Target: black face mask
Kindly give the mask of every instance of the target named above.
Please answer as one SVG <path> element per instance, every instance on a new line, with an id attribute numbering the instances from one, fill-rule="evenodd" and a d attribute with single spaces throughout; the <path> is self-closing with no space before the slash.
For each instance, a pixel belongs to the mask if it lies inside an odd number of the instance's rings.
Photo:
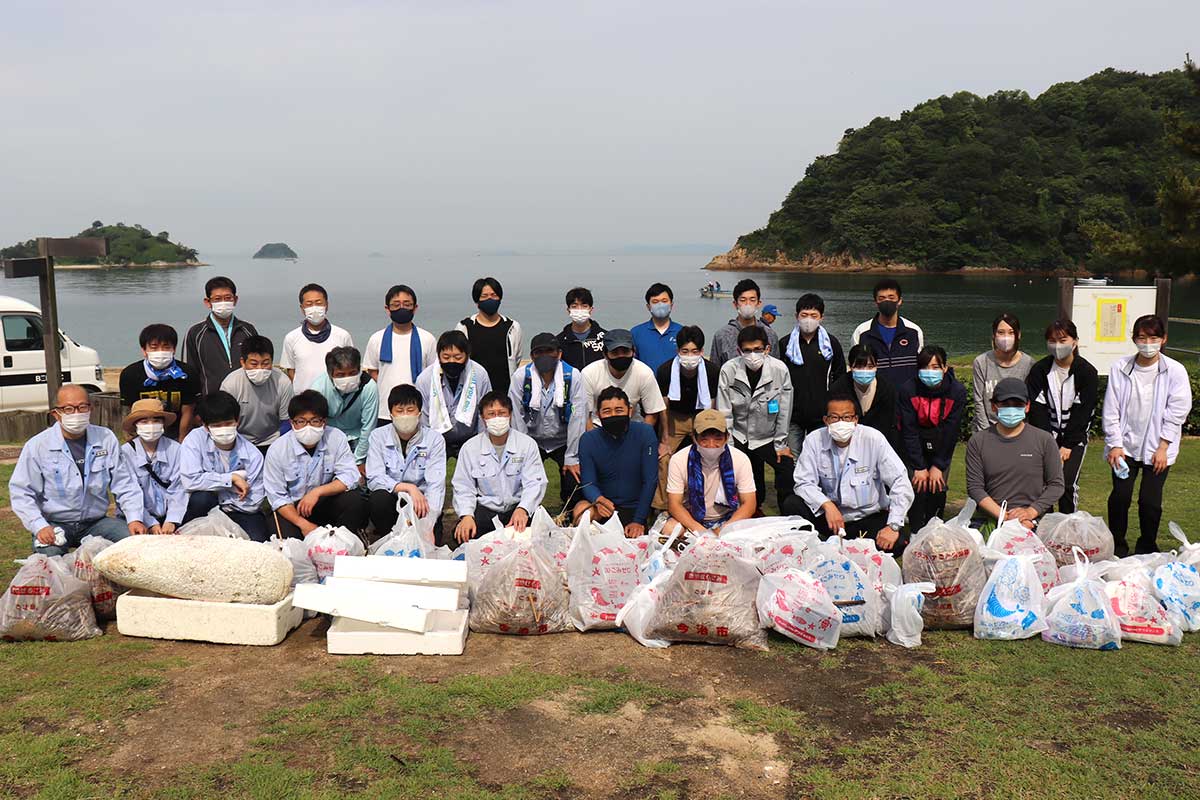
<path id="1" fill-rule="evenodd" d="M 441 367 L 444 375 L 449 379 L 456 382 L 461 377 L 467 364 L 458 362 L 442 362 Z"/>
<path id="2" fill-rule="evenodd" d="M 890 318 L 897 313 L 899 306 L 897 301 L 886 300 L 877 302 L 877 307 L 880 314 L 884 317 Z"/>
<path id="3" fill-rule="evenodd" d="M 532 358 L 536 370 L 541 374 L 546 374 L 556 370 L 559 360 L 557 355 L 539 355 Z"/>
<path id="4" fill-rule="evenodd" d="M 393 322 L 399 325 L 404 325 L 412 322 L 414 315 L 413 309 L 401 308 L 389 312 L 389 316 Z"/>
<path id="5" fill-rule="evenodd" d="M 609 358 L 608 360 L 613 369 L 622 372 L 629 369 L 633 361 L 633 356 L 620 356 Z"/>
<path id="6" fill-rule="evenodd" d="M 480 311 L 488 315 L 496 314 L 502 301 L 496 297 L 491 299 L 481 300 L 477 305 Z"/>
<path id="7" fill-rule="evenodd" d="M 611 436 L 618 438 L 624 435 L 629 430 L 630 418 L 626 415 L 604 417 L 600 421 L 604 431 Z"/>

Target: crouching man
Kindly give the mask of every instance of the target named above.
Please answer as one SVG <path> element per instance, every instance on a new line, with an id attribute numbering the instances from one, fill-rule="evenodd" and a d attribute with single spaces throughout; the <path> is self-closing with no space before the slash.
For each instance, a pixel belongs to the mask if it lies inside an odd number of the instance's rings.
<path id="1" fill-rule="evenodd" d="M 725 414 L 716 410 L 706 409 L 696 414 L 691 424 L 693 443 L 673 455 L 668 464 L 666 490 L 669 519 L 661 532 L 666 535 L 674 534 L 681 527 L 686 532 L 700 532 L 708 530 L 717 535 L 726 523 L 751 518 L 757 510 L 757 497 L 752 464 L 748 456 L 739 449 L 731 447 Z"/>
<path id="2" fill-rule="evenodd" d="M 795 495 L 783 505 L 784 514 L 800 515 L 813 522 L 822 540 L 843 531 L 847 537 L 873 537 L 878 548 L 900 555 L 909 537 L 900 533 L 914 498 L 914 491 L 903 463 L 879 431 L 859 424 L 854 398 L 845 394 L 833 394 L 826 403 L 825 426 L 806 435 L 795 473 Z"/>
<path id="3" fill-rule="evenodd" d="M 134 475 L 122 458 L 116 436 L 107 428 L 90 425 L 91 404 L 86 391 L 80 386 L 69 384 L 60 387 L 52 413 L 56 424 L 31 438 L 23 447 L 9 484 L 12 509 L 32 536 L 33 553 L 50 556 L 64 554 L 88 535 L 100 536 L 111 541 L 120 541 L 131 534 L 144 534 L 142 493 Z M 116 496 L 118 506 L 128 523 L 107 516 L 110 492 Z M 56 528 L 63 530 L 65 541 L 56 543 Z"/>

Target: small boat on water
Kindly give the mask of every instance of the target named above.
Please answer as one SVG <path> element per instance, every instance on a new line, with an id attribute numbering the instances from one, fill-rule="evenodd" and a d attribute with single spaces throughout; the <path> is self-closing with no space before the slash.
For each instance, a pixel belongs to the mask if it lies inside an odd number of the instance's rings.
<path id="1" fill-rule="evenodd" d="M 699 293 L 702 298 L 715 299 L 725 299 L 734 297 L 732 291 L 726 290 L 718 290 L 708 286 L 699 288 Z"/>

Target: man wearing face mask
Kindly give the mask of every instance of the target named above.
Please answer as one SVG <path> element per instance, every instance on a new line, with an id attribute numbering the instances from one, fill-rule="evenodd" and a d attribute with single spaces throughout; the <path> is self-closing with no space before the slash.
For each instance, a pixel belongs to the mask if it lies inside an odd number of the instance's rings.
<path id="1" fill-rule="evenodd" d="M 730 447 L 725 415 L 718 411 L 707 409 L 696 414 L 693 421 L 693 443 L 673 455 L 670 460 L 666 488 L 669 519 L 663 528 L 663 535 L 673 535 L 680 527 L 687 532 L 699 533 L 709 531 L 718 536 L 724 525 L 754 516 L 757 510 L 756 489 L 750 460 L 742 451 Z"/>
<path id="2" fill-rule="evenodd" d="M 379 397 L 387 397 L 394 386 L 404 384 L 415 384 L 422 371 L 437 360 L 436 336 L 415 325 L 413 320 L 418 307 L 415 291 L 403 284 L 392 286 L 385 295 L 385 308 L 391 321 L 388 327 L 373 334 L 369 339 L 363 355 L 363 367 L 378 384 Z M 383 426 L 390 424 L 387 410 L 379 404 L 377 426 Z"/>
<path id="3" fill-rule="evenodd" d="M 503 525 L 522 533 L 545 496 L 547 481 L 536 443 L 529 436 L 511 429 L 512 403 L 506 394 L 489 390 L 479 402 L 485 430 L 467 441 L 460 451 L 452 480 L 454 508 L 459 520 L 455 530 L 455 540 L 463 542 L 494 530 L 496 521 Z"/>
<path id="4" fill-rule="evenodd" d="M 56 423 L 28 440 L 23 447 L 9 483 L 11 509 L 32 536 L 33 552 L 49 556 L 65 554 L 69 548 L 78 546 L 84 536 L 93 535 L 114 541 L 145 532 L 142 494 L 134 474 L 122 458 L 116 436 L 106 428 L 90 424 L 91 404 L 87 393 L 81 386 L 66 384 L 59 389 L 52 413 Z M 110 491 L 116 498 L 118 507 L 127 522 L 107 516 Z"/>
<path id="5" fill-rule="evenodd" d="M 583 287 L 574 287 L 567 292 L 565 300 L 570 321 L 558 335 L 558 341 L 563 361 L 578 370 L 604 357 L 603 347 L 606 331 L 592 317 L 594 309 L 594 299 L 590 290 Z"/>
<path id="6" fill-rule="evenodd" d="M 564 510 L 576 494 L 580 473 L 578 449 L 580 440 L 587 427 L 587 399 L 584 382 L 579 372 L 560 359 L 561 352 L 555 334 L 539 332 L 531 342 L 532 362 L 515 370 L 510 382 L 509 397 L 514 407 L 513 428 L 532 437 L 538 446 L 541 460 L 551 459 L 561 472 L 560 502 Z"/>
<path id="7" fill-rule="evenodd" d="M 604 342 L 605 360 L 590 364 L 581 371 L 581 376 L 586 388 L 589 412 L 589 429 L 599 424 L 598 405 L 601 392 L 606 388 L 615 387 L 621 389 L 629 399 L 633 409 L 633 418 L 655 427 L 659 415 L 666 407 L 654 373 L 646 364 L 634 358 L 634 341 L 631 331 L 624 329 L 612 329 L 606 333 Z"/>
<path id="8" fill-rule="evenodd" d="M 442 516 L 445 494 L 446 470 L 446 452 L 444 438 L 421 423 L 422 397 L 414 386 L 402 385 L 393 388 L 388 399 L 392 422 L 389 426 L 377 428 L 370 434 L 366 470 L 367 484 L 369 491 L 369 514 L 374 526 L 376 539 L 388 534 L 398 519 L 397 495 L 408 494 L 417 518 L 431 522 L 437 545 L 450 544 L 442 536 Z"/>
<path id="9" fill-rule="evenodd" d="M 471 359 L 471 348 L 466 336 L 459 330 L 444 332 L 437 341 L 437 361 L 420 374 L 416 382 L 416 387 L 423 397 L 422 422 L 445 437 L 448 457 L 456 457 L 461 446 L 482 428 L 479 403 L 481 398 L 492 390 L 489 376 L 480 364 Z"/>
<path id="10" fill-rule="evenodd" d="M 292 383 L 282 371 L 273 368 L 273 345 L 268 338 L 256 335 L 247 339 L 242 345 L 241 368 L 229 374 L 221 384 L 221 390 L 230 394 L 240 403 L 240 413 L 238 431 L 265 455 L 268 447 L 279 438 L 281 423 L 287 420 L 287 408 L 294 393 Z"/>
<path id="11" fill-rule="evenodd" d="M 218 391 L 201 399 L 197 410 L 203 426 L 192 431 L 181 444 L 180 475 L 183 487 L 189 493 L 184 522 L 203 516 L 218 506 L 255 541 L 264 542 L 268 539 L 266 520 L 259 508 L 264 496 L 263 472 L 264 456 L 248 439 L 238 433 L 240 406 L 237 400 L 226 392 Z"/>
<path id="12" fill-rule="evenodd" d="M 676 339 L 678 332 L 683 326 L 671 319 L 673 307 L 673 293 L 670 287 L 662 283 L 654 283 L 647 290 L 645 294 L 647 308 L 650 313 L 650 319 L 631 329 L 637 359 L 646 364 L 652 371 L 656 371 L 660 365 L 674 358 L 677 350 Z"/>
<path id="13" fill-rule="evenodd" d="M 367 499 L 358 490 L 360 473 L 345 436 L 341 431 L 327 425 L 328 405 L 319 393 L 309 390 L 298 394 L 289 403 L 288 414 L 292 429 L 277 440 L 268 451 L 263 472 L 263 485 L 273 513 L 273 525 L 281 538 L 304 536 L 321 525 L 342 526 L 356 533 L 366 526 L 368 515 Z"/>
<path id="14" fill-rule="evenodd" d="M 823 540 L 835 535 L 873 538 L 878 548 L 900 556 L 909 539 L 902 533 L 905 518 L 915 495 L 904 465 L 880 431 L 857 424 L 858 416 L 853 396 L 833 393 L 828 400 L 824 428 L 812 432 L 806 437 L 795 471 L 795 496 L 785 503 L 783 513 L 802 515 L 812 522 Z"/>
<path id="15" fill-rule="evenodd" d="M 878 312 L 873 318 L 862 323 L 855 330 L 852 336 L 851 345 L 866 344 L 876 356 L 878 373 L 898 388 L 908 380 L 916 377 L 917 367 L 916 362 L 918 353 L 924 346 L 923 332 L 921 328 L 899 314 L 903 303 L 902 290 L 899 282 L 891 278 L 885 278 L 877 282 L 873 291 L 873 296 Z"/>
<path id="16" fill-rule="evenodd" d="M 199 370 L 174 359 L 178 338 L 173 326 L 158 323 L 145 326 L 138 337 L 144 358 L 125 367 L 120 374 L 119 384 L 122 406 L 131 407 L 138 399 L 158 399 L 171 414 L 176 421 L 167 428 L 166 436 L 180 441 L 192 429 L 194 406 L 199 396 L 201 384 Z"/>
<path id="17" fill-rule="evenodd" d="M 492 387 L 500 391 L 508 391 L 510 378 L 521 358 L 522 332 L 519 322 L 500 314 L 499 310 L 503 296 L 503 288 L 495 277 L 483 277 L 474 282 L 471 295 L 478 308 L 477 313 L 460 321 L 456 329 L 466 334 L 474 360 L 482 366 L 487 373 Z"/>
<path id="18" fill-rule="evenodd" d="M 618 516 L 627 537 L 634 538 L 643 534 L 658 479 L 657 438 L 652 427 L 644 423 L 631 421 L 631 407 L 627 396 L 620 388 L 608 387 L 601 392 L 597 402 L 601 426 L 584 434 L 580 443 L 581 489 L 584 498 L 573 508 L 573 518 L 577 524 L 584 512 L 590 512 L 591 519 L 600 522 Z"/>
<path id="19" fill-rule="evenodd" d="M 765 333 L 770 351 L 776 354 L 779 350 L 778 336 L 771 327 L 763 324 L 757 317 L 761 306 L 761 291 L 757 283 L 750 279 L 743 279 L 736 283 L 733 290 L 733 305 L 737 314 L 726 325 L 718 330 L 714 338 L 710 353 L 711 360 L 719 367 L 739 356 L 738 338 L 741 331 L 753 327 L 760 327 Z"/>
<path id="20" fill-rule="evenodd" d="M 142 522 L 150 534 L 173 534 L 186 515 L 188 498 L 180 476 L 180 458 L 182 447 L 178 442 L 164 436 L 165 429 L 174 421 L 175 415 L 165 411 L 161 402 L 154 398 L 135 401 L 131 412 L 123 419 L 122 428 L 130 438 L 121 448 L 121 457 L 140 485 L 143 501 Z"/>
<path id="21" fill-rule="evenodd" d="M 974 433 L 968 443 L 966 457 L 967 489 L 969 497 L 977 502 L 979 510 L 999 523 L 1002 504 L 1008 507 L 1004 519 L 1017 519 L 1027 528 L 1034 529 L 1038 521 L 1061 497 L 1064 487 L 1062 464 L 1057 443 L 1050 433 L 1026 424 L 1025 418 L 1029 408 L 1028 392 L 1025 382 L 1016 378 L 1005 378 L 997 383 L 991 399 L 998 422 L 987 429 Z"/>
<path id="22" fill-rule="evenodd" d="M 361 473 L 365 476 L 370 434 L 377 426 L 379 399 L 377 383 L 362 369 L 359 351 L 353 347 L 337 347 L 325 355 L 326 371 L 315 380 L 312 389 L 324 396 L 329 408 L 328 424 L 344 433 L 353 451 Z"/>
<path id="23" fill-rule="evenodd" d="M 677 333 L 676 342 L 678 347 L 677 356 L 659 367 L 655 376 L 667 407 L 659 419 L 660 442 L 659 449 L 659 483 L 653 504 L 654 509 L 665 510 L 668 506 L 666 489 L 670 459 L 693 434 L 693 422 L 697 412 L 715 407 L 718 390 L 719 368 L 703 356 L 705 337 L 699 326 L 685 326 Z"/>
<path id="24" fill-rule="evenodd" d="M 206 281 L 204 305 L 211 311 L 206 319 L 192 326 L 184 337 L 182 357 L 183 362 L 199 370 L 200 383 L 199 395 L 204 396 L 217 391 L 225 377 L 237 367 L 237 360 L 245 339 L 258 333 L 251 323 L 235 317 L 234 313 L 238 300 L 236 286 L 232 280 L 222 275 Z M 170 409 L 170 403 L 163 403 Z"/>
<path id="25" fill-rule="evenodd" d="M 348 331 L 331 323 L 327 318 L 329 302 L 326 290 L 320 284 L 310 283 L 301 288 L 299 293 L 300 309 L 305 321 L 284 336 L 280 365 L 291 381 L 294 392 L 306 391 L 325 372 L 325 356 L 336 347 L 353 347 L 353 339 Z"/>
<path id="26" fill-rule="evenodd" d="M 789 447 L 793 453 L 799 452 L 806 434 L 823 426 L 823 418 L 831 385 L 846 373 L 845 357 L 839 340 L 827 331 L 823 324 L 825 305 L 821 297 L 812 293 L 802 295 L 796 302 L 796 325 L 783 343 L 781 359 L 788 367 L 794 392 L 791 417 L 789 425 Z"/>

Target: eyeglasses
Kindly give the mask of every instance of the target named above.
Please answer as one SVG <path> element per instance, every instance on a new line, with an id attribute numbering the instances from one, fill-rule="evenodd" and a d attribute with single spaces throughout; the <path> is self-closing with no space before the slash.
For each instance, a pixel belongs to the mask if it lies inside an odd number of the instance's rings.
<path id="1" fill-rule="evenodd" d="M 65 414 L 90 412 L 92 407 L 90 403 L 82 403 L 84 404 L 74 405 L 56 406 L 55 410 Z"/>
<path id="2" fill-rule="evenodd" d="M 292 418 L 291 423 L 293 429 L 297 429 L 310 426 L 319 427 L 324 426 L 327 421 L 323 418 L 313 418 L 309 419 L 301 418 L 302 419 Z"/>
<path id="3" fill-rule="evenodd" d="M 843 422 L 854 422 L 858 419 L 858 415 L 854 412 L 849 414 L 841 415 L 827 415 L 824 417 L 825 421 L 830 423 Z"/>

